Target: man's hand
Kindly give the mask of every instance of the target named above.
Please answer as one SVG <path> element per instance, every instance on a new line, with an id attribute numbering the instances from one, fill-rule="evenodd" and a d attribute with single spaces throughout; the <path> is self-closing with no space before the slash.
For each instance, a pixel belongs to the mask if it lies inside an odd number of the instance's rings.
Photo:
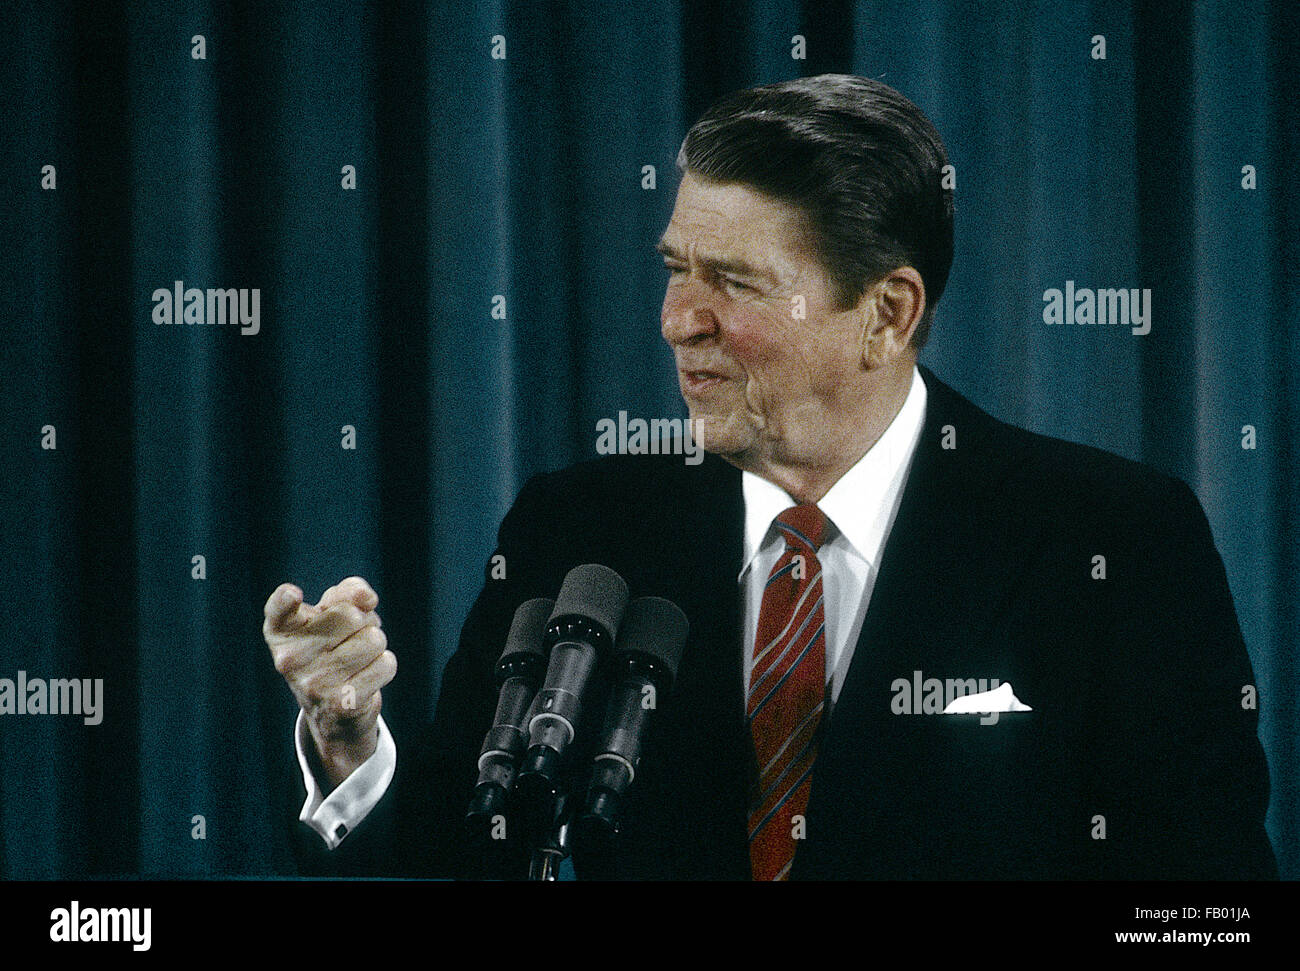
<path id="1" fill-rule="evenodd" d="M 374 753 L 377 742 L 377 720 L 381 707 L 381 690 L 396 674 L 396 657 L 388 648 L 376 609 L 379 598 L 367 582 L 359 577 L 351 577 L 328 589 L 314 607 L 303 602 L 303 590 L 291 584 L 281 584 L 265 603 L 263 632 L 278 671 L 285 679 L 304 712 L 330 790 L 335 788 Z"/>

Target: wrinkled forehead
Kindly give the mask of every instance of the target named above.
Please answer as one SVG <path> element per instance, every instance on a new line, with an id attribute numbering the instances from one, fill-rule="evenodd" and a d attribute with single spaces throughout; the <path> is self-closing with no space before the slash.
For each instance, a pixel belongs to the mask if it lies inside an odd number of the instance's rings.
<path id="1" fill-rule="evenodd" d="M 808 243 L 807 220 L 797 207 L 770 197 L 740 183 L 719 183 L 701 179 L 688 171 L 683 177 L 671 218 L 660 241 L 660 249 L 682 259 L 747 265 L 755 269 L 777 271 L 805 261 L 813 256 Z"/>

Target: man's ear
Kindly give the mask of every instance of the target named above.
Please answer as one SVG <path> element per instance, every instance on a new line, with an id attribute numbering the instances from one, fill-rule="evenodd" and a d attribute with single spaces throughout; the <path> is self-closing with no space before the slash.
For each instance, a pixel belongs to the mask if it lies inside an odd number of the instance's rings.
<path id="1" fill-rule="evenodd" d="M 873 370 L 896 359 L 910 347 L 912 337 L 925 311 L 926 301 L 924 285 L 919 272 L 910 266 L 903 266 L 893 270 L 870 287 L 863 295 L 857 309 L 862 314 L 861 349 L 863 367 Z"/>

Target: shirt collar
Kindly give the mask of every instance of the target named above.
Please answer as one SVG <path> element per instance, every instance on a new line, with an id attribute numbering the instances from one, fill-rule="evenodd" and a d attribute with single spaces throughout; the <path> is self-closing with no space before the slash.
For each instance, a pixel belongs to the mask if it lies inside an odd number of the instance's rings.
<path id="1" fill-rule="evenodd" d="M 923 427 L 927 392 L 919 371 L 914 366 L 911 386 L 901 409 L 876 443 L 838 480 L 817 504 L 831 524 L 827 540 L 841 533 L 853 551 L 876 567 L 884 536 L 890 526 L 897 498 Z M 741 477 L 745 509 L 744 562 L 740 577 L 748 571 L 772 529 L 772 521 L 781 512 L 797 504 L 783 489 L 746 470 Z"/>

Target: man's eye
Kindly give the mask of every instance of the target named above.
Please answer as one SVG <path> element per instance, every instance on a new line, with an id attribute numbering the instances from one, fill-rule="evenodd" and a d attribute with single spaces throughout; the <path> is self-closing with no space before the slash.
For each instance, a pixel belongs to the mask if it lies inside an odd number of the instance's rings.
<path id="1" fill-rule="evenodd" d="M 683 267 L 665 264 L 665 269 L 669 271 L 670 275 L 674 275 L 686 272 Z"/>
<path id="2" fill-rule="evenodd" d="M 724 285 L 731 290 L 739 292 L 745 292 L 753 290 L 754 288 L 744 283 L 729 277 L 723 277 Z"/>

